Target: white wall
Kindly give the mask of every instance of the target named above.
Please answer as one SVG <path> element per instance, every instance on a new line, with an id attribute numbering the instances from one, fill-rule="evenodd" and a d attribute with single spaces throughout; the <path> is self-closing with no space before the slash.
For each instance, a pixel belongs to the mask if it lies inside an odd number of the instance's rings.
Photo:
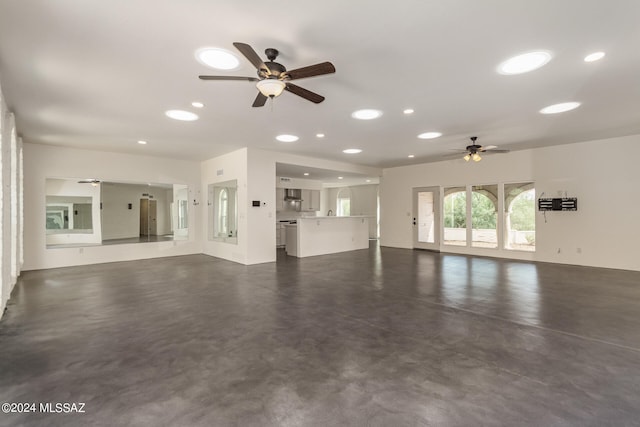
<path id="1" fill-rule="evenodd" d="M 201 167 L 201 188 L 200 192 L 203 196 L 200 201 L 200 209 L 203 220 L 200 224 L 199 233 L 204 239 L 203 250 L 205 254 L 245 264 L 249 264 L 248 247 L 249 243 L 247 211 L 248 207 L 247 181 L 247 166 L 248 158 L 247 149 L 245 148 L 202 162 Z M 209 214 L 210 203 L 215 202 L 208 199 L 208 185 L 224 182 L 237 179 L 238 221 L 237 225 L 238 233 L 236 243 L 209 240 L 207 236 L 211 233 L 210 227 Z M 270 180 L 273 186 L 275 173 Z"/>
<path id="2" fill-rule="evenodd" d="M 44 224 L 45 210 L 45 178 L 96 178 L 107 181 L 173 183 L 188 185 L 190 189 L 200 188 L 200 163 L 194 162 L 135 155 L 75 149 L 24 143 L 25 194 L 24 207 L 26 227 L 24 233 L 25 263 L 23 269 L 28 270 L 160 257 L 198 253 L 202 252 L 201 240 L 193 228 L 189 233 L 189 239 L 181 241 L 154 242 L 119 245 L 96 246 L 81 248 L 64 248 L 46 249 L 46 237 Z M 190 205 L 189 216 L 196 223 L 199 212 Z"/>
<path id="3" fill-rule="evenodd" d="M 457 160 L 385 169 L 381 186 L 381 244 L 385 246 L 412 248 L 412 188 L 417 187 L 504 183 L 534 181 L 537 196 L 556 197 L 565 195 L 578 198 L 578 212 L 547 212 L 546 224 L 542 212 L 536 212 L 536 252 L 532 254 L 513 251 L 472 248 L 456 248 L 446 247 L 446 251 L 454 251 L 491 256 L 635 270 L 640 270 L 638 247 L 640 240 L 640 228 L 636 227 L 640 205 L 637 186 L 640 181 L 640 168 L 636 167 L 637 158 L 633 155 L 640 146 L 640 135 L 624 137 L 522 151 L 501 155 L 484 156 L 482 161 L 475 164 Z"/>

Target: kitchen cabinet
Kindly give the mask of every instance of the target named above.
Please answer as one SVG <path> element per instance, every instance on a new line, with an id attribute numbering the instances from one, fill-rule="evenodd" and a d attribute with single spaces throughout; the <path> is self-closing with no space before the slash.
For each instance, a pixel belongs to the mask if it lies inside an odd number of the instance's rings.
<path id="1" fill-rule="evenodd" d="M 303 189 L 302 194 L 301 211 L 320 211 L 320 190 L 307 190 Z"/>
<path id="2" fill-rule="evenodd" d="M 284 198 L 285 192 L 284 188 L 276 188 L 276 197 L 275 201 L 276 211 L 277 212 L 284 210 Z"/>

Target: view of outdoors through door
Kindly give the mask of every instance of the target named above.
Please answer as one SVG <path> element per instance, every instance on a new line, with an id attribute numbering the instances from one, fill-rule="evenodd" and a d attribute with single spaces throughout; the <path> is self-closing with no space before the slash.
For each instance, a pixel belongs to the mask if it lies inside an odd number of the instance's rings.
<path id="1" fill-rule="evenodd" d="M 523 183 L 505 184 L 504 189 L 504 205 L 505 209 L 504 222 L 504 246 L 506 249 L 527 251 L 535 251 L 535 194 L 534 183 L 530 182 Z"/>
<path id="2" fill-rule="evenodd" d="M 468 246 L 480 248 L 497 248 L 501 247 L 508 250 L 535 251 L 535 194 L 534 183 L 530 182 L 504 184 L 504 192 L 498 184 L 449 187 L 444 189 L 443 212 L 444 217 L 443 226 L 444 236 L 443 241 L 444 245 L 463 246 Z M 505 210 L 502 216 L 498 213 L 501 207 Z M 503 205 L 499 203 L 502 196 Z M 502 238 L 502 247 L 499 243 Z"/>
<path id="3" fill-rule="evenodd" d="M 466 187 L 450 187 L 445 189 L 444 194 L 445 195 L 443 204 L 444 214 L 444 239 L 443 243 L 447 245 L 463 246 L 467 246 L 467 240 L 466 229 L 467 225 L 466 216 Z"/>
<path id="4" fill-rule="evenodd" d="M 414 201 L 413 218 L 414 235 L 413 239 L 415 248 L 436 250 L 439 250 L 438 232 L 439 230 L 439 217 L 438 213 L 439 203 L 439 188 L 414 188 L 413 201 Z"/>
<path id="5" fill-rule="evenodd" d="M 483 186 L 473 186 L 471 195 L 472 235 L 472 247 L 494 248 L 498 248 L 497 225 L 498 201 L 498 185 L 485 185 Z"/>

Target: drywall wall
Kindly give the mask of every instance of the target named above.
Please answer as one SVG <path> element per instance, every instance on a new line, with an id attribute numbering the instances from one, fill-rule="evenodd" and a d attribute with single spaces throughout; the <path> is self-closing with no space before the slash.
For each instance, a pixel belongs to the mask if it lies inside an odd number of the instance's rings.
<path id="1" fill-rule="evenodd" d="M 640 228 L 635 227 L 640 206 L 637 185 L 640 180 L 640 169 L 635 165 L 636 159 L 628 154 L 635 152 L 640 144 L 639 135 L 513 152 L 509 154 L 486 156 L 478 163 L 467 163 L 461 160 L 456 160 L 385 169 L 380 189 L 381 207 L 381 244 L 385 246 L 412 248 L 412 188 L 417 187 L 487 184 L 534 181 L 537 196 L 557 197 L 565 195 L 578 198 L 578 212 L 548 212 L 545 219 L 541 212 L 536 212 L 536 253 L 530 253 L 493 249 L 440 247 L 444 250 L 500 257 L 528 259 L 540 261 L 636 270 L 640 270 L 640 259 L 637 255 L 637 243 L 640 239 Z"/>
<path id="2" fill-rule="evenodd" d="M 178 241 L 154 242 L 119 245 L 95 246 L 80 248 L 61 248 L 47 249 L 43 219 L 45 215 L 45 178 L 96 178 L 108 181 L 150 183 L 173 183 L 186 185 L 192 190 L 200 187 L 200 163 L 144 156 L 57 147 L 24 143 L 24 185 L 25 191 L 24 206 L 25 228 L 24 232 L 25 270 L 49 268 L 189 254 L 202 252 L 201 239 L 195 228 L 189 230 L 189 239 Z M 197 224 L 199 212 L 189 205 L 189 217 Z"/>
<path id="3" fill-rule="evenodd" d="M 204 237 L 203 250 L 205 254 L 244 264 L 249 264 L 248 246 L 249 242 L 247 212 L 248 206 L 247 181 L 247 149 L 245 148 L 202 162 L 201 167 L 201 188 L 200 192 L 203 196 L 198 198 L 202 221 L 199 228 L 199 234 Z M 233 241 L 215 241 L 208 238 L 211 232 L 214 200 L 210 200 L 208 188 L 210 184 L 226 182 L 233 180 L 237 180 L 237 200 L 238 204 L 237 219 L 237 238 Z M 275 172 L 270 181 L 273 187 Z"/>
<path id="4" fill-rule="evenodd" d="M 275 161 L 264 161 L 270 158 L 270 153 L 256 149 L 248 149 L 248 198 L 247 202 L 248 210 L 248 234 L 251 240 L 248 249 L 247 260 L 249 264 L 276 262 L 276 246 L 275 225 L 276 217 L 275 182 L 276 166 Z M 253 207 L 252 202 L 259 201 L 259 207 Z"/>

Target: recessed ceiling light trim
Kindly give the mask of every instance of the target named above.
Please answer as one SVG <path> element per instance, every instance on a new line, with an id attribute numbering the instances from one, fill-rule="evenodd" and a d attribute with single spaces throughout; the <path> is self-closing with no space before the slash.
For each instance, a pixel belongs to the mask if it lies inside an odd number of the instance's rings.
<path id="1" fill-rule="evenodd" d="M 325 134 L 323 133 L 317 133 L 316 136 L 318 138 L 324 138 L 325 136 Z"/>
<path id="2" fill-rule="evenodd" d="M 351 148 L 349 149 L 347 149 L 343 150 L 343 153 L 350 154 L 357 154 L 362 152 L 362 150 L 361 149 Z"/>
<path id="3" fill-rule="evenodd" d="M 360 120 L 371 120 L 376 119 L 382 116 L 383 112 L 379 110 L 373 109 L 360 109 L 362 110 L 357 110 L 352 113 L 350 117 Z"/>
<path id="4" fill-rule="evenodd" d="M 281 142 L 295 142 L 299 140 L 299 137 L 294 135 L 286 134 L 282 134 L 277 136 L 276 135 L 276 139 Z"/>
<path id="5" fill-rule="evenodd" d="M 238 68 L 240 64 L 238 57 L 231 52 L 224 49 L 207 47 L 196 50 L 196 59 L 205 66 L 220 70 L 233 70 Z"/>
<path id="6" fill-rule="evenodd" d="M 431 132 L 426 132 L 422 133 L 417 136 L 420 139 L 433 139 L 442 136 L 442 133 L 433 131 L 429 131 Z"/>
<path id="7" fill-rule="evenodd" d="M 203 108 L 204 106 L 205 105 L 201 102 L 199 102 L 195 101 L 191 103 L 192 106 L 196 108 Z"/>
<path id="8" fill-rule="evenodd" d="M 137 143 L 141 145 L 146 145 L 147 143 L 147 141 L 142 140 L 138 140 Z"/>
<path id="9" fill-rule="evenodd" d="M 564 103 L 554 104 L 541 109 L 539 112 L 542 114 L 556 114 L 565 112 L 573 110 L 577 108 L 581 105 L 579 102 L 566 102 Z"/>
<path id="10" fill-rule="evenodd" d="M 408 108 L 404 110 L 403 109 L 403 114 L 408 115 L 412 114 L 414 113 L 414 109 Z"/>
<path id="11" fill-rule="evenodd" d="M 543 50 L 537 50 L 517 55 L 506 60 L 499 64 L 497 71 L 503 75 L 514 75 L 521 74 L 533 71 L 547 64 L 552 58 L 552 56 L 550 52 Z"/>
<path id="12" fill-rule="evenodd" d="M 199 116 L 194 113 L 188 111 L 182 110 L 169 110 L 165 112 L 165 115 L 175 120 L 186 121 L 193 121 L 198 120 Z"/>

